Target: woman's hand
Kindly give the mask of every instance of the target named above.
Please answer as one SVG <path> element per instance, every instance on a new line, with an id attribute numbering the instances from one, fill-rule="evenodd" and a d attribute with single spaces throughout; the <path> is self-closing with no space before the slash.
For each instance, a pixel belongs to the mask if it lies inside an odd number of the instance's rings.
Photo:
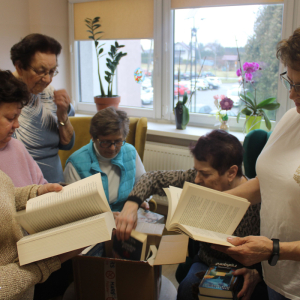
<path id="1" fill-rule="evenodd" d="M 144 201 L 141 205 L 140 207 L 144 209 L 145 210 L 149 210 L 150 208 L 149 203 L 146 201 Z"/>
<path id="2" fill-rule="evenodd" d="M 262 280 L 257 270 L 253 269 L 242 268 L 237 270 L 232 274 L 236 276 L 241 275 L 244 277 L 244 282 L 243 286 L 241 290 L 238 294 L 237 296 L 238 298 L 242 298 L 242 300 L 250 300 L 252 294 L 257 284 Z"/>
<path id="3" fill-rule="evenodd" d="M 37 195 L 38 196 L 51 192 L 57 192 L 61 191 L 63 187 L 60 185 L 56 183 L 52 184 L 54 183 L 48 183 L 44 185 L 43 185 L 38 188 Z"/>
<path id="4" fill-rule="evenodd" d="M 211 247 L 216 250 L 220 251 L 227 254 L 239 262 L 246 266 L 250 266 L 265 260 L 269 259 L 272 253 L 273 249 L 273 241 L 263 236 L 249 236 L 242 238 L 236 237 L 232 238 L 228 238 L 226 240 L 237 247 L 228 247 L 217 245 L 212 245 Z"/>
<path id="5" fill-rule="evenodd" d="M 54 102 L 57 106 L 57 117 L 59 121 L 63 122 L 67 119 L 68 115 L 68 111 L 71 101 L 69 96 L 66 91 L 67 90 L 62 89 L 60 90 L 55 90 L 54 93 Z"/>
<path id="6" fill-rule="evenodd" d="M 136 227 L 137 223 L 137 211 L 139 207 L 137 203 L 131 201 L 127 201 L 124 206 L 122 210 L 118 216 L 115 219 L 117 230 L 116 228 L 117 239 L 123 241 L 129 239 L 132 230 Z"/>

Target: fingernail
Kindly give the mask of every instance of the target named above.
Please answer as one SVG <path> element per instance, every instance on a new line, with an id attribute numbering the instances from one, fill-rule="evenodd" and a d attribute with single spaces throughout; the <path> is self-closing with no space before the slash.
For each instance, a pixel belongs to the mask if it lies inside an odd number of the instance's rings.
<path id="1" fill-rule="evenodd" d="M 230 241 L 234 239 L 232 237 L 228 237 L 227 240 Z"/>

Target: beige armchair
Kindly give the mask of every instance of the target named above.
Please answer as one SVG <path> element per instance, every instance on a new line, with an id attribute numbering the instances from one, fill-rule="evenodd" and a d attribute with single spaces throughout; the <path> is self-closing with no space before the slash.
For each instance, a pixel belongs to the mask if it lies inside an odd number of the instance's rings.
<path id="1" fill-rule="evenodd" d="M 71 150 L 65 151 L 60 150 L 59 153 L 60 158 L 63 169 L 65 168 L 65 164 L 68 158 L 71 154 L 85 145 L 88 144 L 91 138 L 89 131 L 90 127 L 90 123 L 93 116 L 89 117 L 71 117 L 69 118 L 75 132 L 75 142 L 73 147 Z M 143 117 L 141 118 L 133 117 L 129 117 L 130 121 L 129 129 L 129 133 L 125 141 L 133 145 L 136 149 L 142 161 L 143 161 L 144 152 L 146 139 L 147 129 L 147 118 Z"/>

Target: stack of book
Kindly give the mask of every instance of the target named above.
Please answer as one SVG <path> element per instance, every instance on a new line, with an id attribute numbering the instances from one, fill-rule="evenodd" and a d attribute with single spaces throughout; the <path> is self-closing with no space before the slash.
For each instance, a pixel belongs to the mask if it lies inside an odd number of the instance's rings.
<path id="1" fill-rule="evenodd" d="M 237 299 L 238 292 L 241 288 L 242 283 L 242 279 L 233 275 L 233 272 L 237 269 L 237 265 L 229 263 L 219 262 L 210 266 L 199 285 L 199 289 L 198 300 L 214 300 Z"/>

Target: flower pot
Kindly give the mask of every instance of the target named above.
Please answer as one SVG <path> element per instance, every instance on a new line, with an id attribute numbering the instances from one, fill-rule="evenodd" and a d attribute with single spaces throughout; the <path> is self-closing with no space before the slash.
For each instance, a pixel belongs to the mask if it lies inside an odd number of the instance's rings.
<path id="1" fill-rule="evenodd" d="M 117 110 L 120 102 L 120 96 L 107 97 L 95 96 L 94 99 L 95 104 L 96 102 L 97 111 L 98 111 L 111 106 L 115 107 Z"/>
<path id="2" fill-rule="evenodd" d="M 260 127 L 262 117 L 260 116 L 246 116 L 245 130 L 247 134 L 248 133 L 251 131 L 255 129 L 259 129 Z"/>
<path id="3" fill-rule="evenodd" d="M 177 106 L 179 107 L 175 107 L 174 110 L 175 117 L 176 129 L 182 129 L 180 130 L 186 129 L 186 125 L 188 124 L 189 120 L 189 113 L 188 109 L 184 106 Z"/>

